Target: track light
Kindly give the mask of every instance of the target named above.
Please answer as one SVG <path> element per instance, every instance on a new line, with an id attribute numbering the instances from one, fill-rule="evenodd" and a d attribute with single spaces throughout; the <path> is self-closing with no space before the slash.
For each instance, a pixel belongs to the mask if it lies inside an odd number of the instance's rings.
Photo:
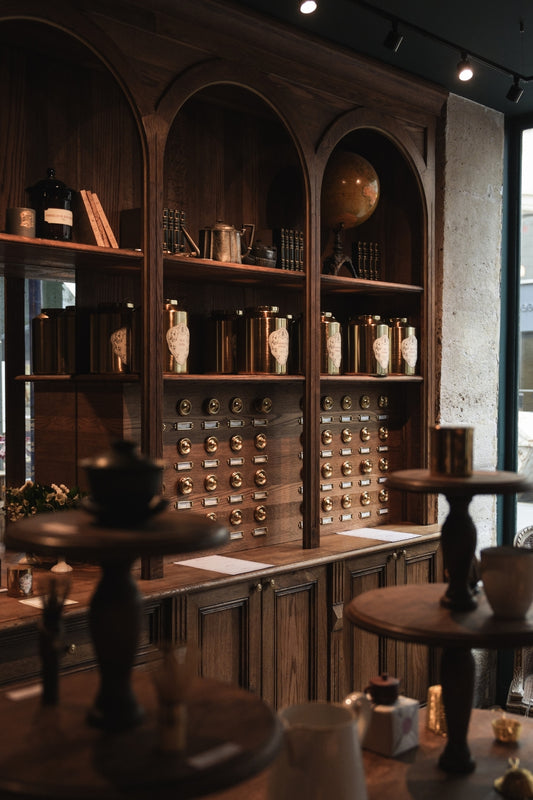
<path id="1" fill-rule="evenodd" d="M 515 74 L 512 86 L 507 93 L 506 98 L 510 101 L 515 103 L 519 102 L 522 96 L 524 90 L 519 81 L 519 77 Z"/>
<path id="2" fill-rule="evenodd" d="M 395 53 L 398 51 L 403 41 L 403 35 L 398 32 L 398 25 L 396 21 L 392 21 L 392 25 L 391 29 L 388 33 L 383 43 L 385 47 Z"/>
<path id="3" fill-rule="evenodd" d="M 317 7 L 317 2 L 314 0 L 303 0 L 300 3 L 299 9 L 302 14 L 310 14 L 316 11 Z"/>
<path id="4" fill-rule="evenodd" d="M 472 67 L 470 63 L 466 52 L 462 52 L 460 61 L 457 66 L 457 76 L 461 81 L 465 82 L 470 80 L 473 76 L 473 71 Z"/>

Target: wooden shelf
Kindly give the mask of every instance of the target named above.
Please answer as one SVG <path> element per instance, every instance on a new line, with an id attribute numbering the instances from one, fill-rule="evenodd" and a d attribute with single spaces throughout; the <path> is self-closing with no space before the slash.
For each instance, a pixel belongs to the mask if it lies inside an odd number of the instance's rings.
<path id="1" fill-rule="evenodd" d="M 296 374 L 283 375 L 269 374 L 216 374 L 212 373 L 206 374 L 178 374 L 165 372 L 163 378 L 167 381 L 206 382 L 228 382 L 233 383 L 246 381 L 250 381 L 262 383 L 273 382 L 304 382 L 304 376 Z"/>
<path id="2" fill-rule="evenodd" d="M 393 383 L 402 382 L 423 383 L 423 377 L 419 375 L 411 376 L 397 374 L 384 376 L 376 376 L 360 373 L 348 373 L 340 375 L 333 375 L 321 374 L 321 381 L 326 381 L 341 382 L 352 381 L 376 383 Z"/>
<path id="3" fill-rule="evenodd" d="M 136 373 L 129 374 L 125 373 L 104 373 L 100 374 L 38 374 L 27 374 L 16 376 L 16 380 L 20 381 L 35 382 L 62 382 L 85 383 L 107 383 L 111 382 L 116 383 L 134 383 L 139 381 L 139 375 Z"/>
<path id="4" fill-rule="evenodd" d="M 422 286 L 381 281 L 328 275 L 322 275 L 320 279 L 322 291 L 326 291 L 330 293 L 363 292 L 369 295 L 375 295 L 392 293 L 421 294 L 424 290 Z"/>
<path id="5" fill-rule="evenodd" d="M 237 284 L 256 285 L 270 285 L 274 282 L 280 282 L 284 287 L 293 288 L 302 288 L 305 281 L 305 273 L 300 271 L 294 271 L 227 262 L 223 262 L 193 257 L 165 255 L 164 260 L 166 276 L 189 281 L 203 281 L 208 280 L 215 283 L 231 281 Z"/>
<path id="6" fill-rule="evenodd" d="M 51 279 L 59 281 L 75 281 L 77 268 L 101 269 L 106 271 L 117 270 L 122 273 L 140 271 L 144 255 L 137 251 L 101 247 L 70 242 L 58 242 L 51 240 L 26 238 L 2 233 L 0 237 L 0 270 L 5 277 L 28 278 L 42 280 Z"/>

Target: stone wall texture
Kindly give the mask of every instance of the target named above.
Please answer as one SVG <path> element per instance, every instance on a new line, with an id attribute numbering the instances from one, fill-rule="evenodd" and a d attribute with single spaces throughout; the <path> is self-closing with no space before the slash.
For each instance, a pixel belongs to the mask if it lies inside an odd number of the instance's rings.
<path id="1" fill-rule="evenodd" d="M 440 398 L 440 424 L 472 425 L 474 429 L 474 469 L 496 469 L 499 377 L 500 302 L 504 141 L 504 115 L 455 95 L 449 95 L 443 141 L 444 169 L 440 200 L 443 212 L 441 271 L 442 316 L 439 323 L 442 348 Z M 496 497 L 476 497 L 471 504 L 471 513 L 478 531 L 478 548 L 495 543 L 496 529 Z M 447 501 L 439 498 L 439 517 L 443 519 L 447 511 Z"/>

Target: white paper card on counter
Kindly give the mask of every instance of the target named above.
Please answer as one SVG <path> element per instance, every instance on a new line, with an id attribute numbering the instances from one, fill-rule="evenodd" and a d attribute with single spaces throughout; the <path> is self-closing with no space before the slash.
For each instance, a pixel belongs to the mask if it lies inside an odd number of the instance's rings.
<path id="1" fill-rule="evenodd" d="M 389 542 L 397 542 L 415 538 L 419 538 L 420 534 L 409 533 L 384 529 L 382 528 L 362 528 L 352 530 L 339 532 L 339 535 L 343 535 Z"/>
<path id="2" fill-rule="evenodd" d="M 43 596 L 37 596 L 30 598 L 26 598 L 19 600 L 20 603 L 38 608 L 43 608 Z M 69 605 L 78 603 L 78 601 L 73 600 L 66 598 L 63 605 Z"/>
<path id="3" fill-rule="evenodd" d="M 245 560 L 216 555 L 210 556 L 200 557 L 183 561 L 176 561 L 175 564 L 193 567 L 201 569 L 234 575 L 262 569 L 272 567 L 272 564 Z"/>

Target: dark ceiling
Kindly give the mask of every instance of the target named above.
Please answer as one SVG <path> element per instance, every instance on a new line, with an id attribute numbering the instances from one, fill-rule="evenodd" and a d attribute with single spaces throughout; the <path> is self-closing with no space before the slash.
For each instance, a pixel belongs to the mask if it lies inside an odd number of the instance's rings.
<path id="1" fill-rule="evenodd" d="M 306 16 L 299 13 L 299 0 L 238 0 L 237 4 L 363 54 L 368 55 L 445 87 L 452 92 L 512 116 L 533 113 L 533 2 L 529 0 L 318 0 L 319 8 L 314 14 Z M 476 73 L 470 82 L 462 83 L 456 76 L 456 68 L 462 50 L 467 51 Z M 398 28 L 405 38 L 395 54 L 383 45 L 392 18 L 399 20 Z M 505 99 L 515 73 L 527 80 L 519 80 L 524 92 L 518 104 Z"/>

